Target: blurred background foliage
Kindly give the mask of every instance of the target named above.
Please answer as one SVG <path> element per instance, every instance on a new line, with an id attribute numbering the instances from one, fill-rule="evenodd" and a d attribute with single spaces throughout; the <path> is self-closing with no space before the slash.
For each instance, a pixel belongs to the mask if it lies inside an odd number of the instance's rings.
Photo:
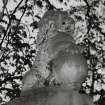
<path id="1" fill-rule="evenodd" d="M 45 11 L 55 9 L 63 10 L 68 11 L 70 15 L 75 21 L 75 34 L 77 35 L 76 39 L 76 43 L 81 47 L 83 51 L 82 52 L 84 56 L 87 60 L 89 70 L 87 78 L 85 83 L 83 83 L 82 92 L 85 91 L 84 92 L 93 96 L 94 98 L 94 102 L 98 103 L 100 105 L 104 105 L 105 101 L 104 102 L 105 96 L 105 1 L 103 0 L 1 0 L 0 3 L 0 57 L 0 103 L 3 104 L 11 99 L 12 99 L 19 96 L 20 95 L 22 83 L 21 83 L 23 76 L 27 70 L 28 71 L 32 67 L 36 52 L 37 51 L 36 46 L 36 40 L 38 29 L 38 22 L 42 17 L 45 12 Z"/>

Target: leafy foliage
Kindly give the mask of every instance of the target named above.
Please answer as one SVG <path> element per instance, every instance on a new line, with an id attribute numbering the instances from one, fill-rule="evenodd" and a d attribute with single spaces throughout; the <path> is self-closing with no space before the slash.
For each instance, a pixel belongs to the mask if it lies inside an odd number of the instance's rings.
<path id="1" fill-rule="evenodd" d="M 0 69 L 0 99 L 0 103 L 4 103 L 9 100 L 19 96 L 21 88 L 21 81 L 25 71 L 29 70 L 33 63 L 36 52 L 35 43 L 36 45 L 36 30 L 38 27 L 38 21 L 40 20 L 43 13 L 43 10 L 58 9 L 65 10 L 65 6 L 67 8 L 66 9 L 75 20 L 76 24 L 75 25 L 75 31 L 78 36 L 77 39 L 77 44 L 82 47 L 83 51 L 83 55 L 86 57 L 89 68 L 89 74 L 86 81 L 83 85 L 83 89 L 81 90 L 85 90 L 85 92 L 89 93 L 94 96 L 98 96 L 100 97 L 99 104 L 105 103 L 103 99 L 105 96 L 105 78 L 104 80 L 105 74 L 105 31 L 104 27 L 105 23 L 105 12 L 104 14 L 105 8 L 105 2 L 102 0 L 73 0 L 76 2 L 72 4 L 72 0 L 57 0 L 60 5 L 58 7 L 53 3 L 49 0 L 1 0 L 2 6 L 1 10 L 0 11 Z M 13 3 L 11 6 L 11 1 Z M 38 14 L 37 12 L 36 10 L 38 10 Z"/>

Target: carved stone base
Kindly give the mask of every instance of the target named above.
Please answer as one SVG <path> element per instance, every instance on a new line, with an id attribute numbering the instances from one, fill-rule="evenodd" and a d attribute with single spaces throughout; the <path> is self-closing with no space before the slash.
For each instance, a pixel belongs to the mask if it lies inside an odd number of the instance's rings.
<path id="1" fill-rule="evenodd" d="M 60 87 L 47 87 L 39 88 L 28 91 L 18 98 L 6 104 L 7 105 L 94 105 L 92 101 L 92 98 L 86 95 L 82 94 L 81 95 L 78 91 L 74 90 L 71 90 L 70 87 L 62 87 L 58 86 Z"/>

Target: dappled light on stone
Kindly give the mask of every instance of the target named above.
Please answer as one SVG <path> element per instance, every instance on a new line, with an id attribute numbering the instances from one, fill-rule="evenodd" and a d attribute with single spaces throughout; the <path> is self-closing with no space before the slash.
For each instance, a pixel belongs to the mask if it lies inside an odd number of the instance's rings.
<path id="1" fill-rule="evenodd" d="M 75 24 L 74 20 L 70 17 L 69 17 L 67 12 L 63 11 L 60 11 L 53 10 L 46 12 L 42 19 L 39 23 L 39 31 L 37 41 L 37 46 L 39 49 L 38 53 L 36 57 L 36 60 L 34 64 L 32 69 L 25 75 L 23 83 L 23 88 L 22 93 L 20 97 L 6 104 L 9 105 L 93 105 L 92 99 L 90 96 L 82 94 L 79 93 L 79 90 L 87 75 L 87 69 L 88 69 L 86 61 L 84 57 L 83 57 L 79 48 L 76 44 L 74 38 L 75 38 L 74 34 L 75 28 Z M 43 87 L 38 87 L 38 83 L 36 77 L 35 79 L 36 73 L 35 75 L 36 70 L 44 72 L 46 71 L 50 71 L 49 75 L 46 78 L 50 80 L 53 76 L 60 84 L 60 86 L 52 86 L 52 85 L 47 87 L 41 86 Z M 33 67 L 38 66 L 35 68 Z"/>

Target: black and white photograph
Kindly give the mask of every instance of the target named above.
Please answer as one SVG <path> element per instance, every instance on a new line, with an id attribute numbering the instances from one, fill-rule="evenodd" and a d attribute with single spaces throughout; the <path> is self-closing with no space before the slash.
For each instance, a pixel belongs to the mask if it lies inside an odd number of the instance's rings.
<path id="1" fill-rule="evenodd" d="M 0 0 L 0 105 L 105 105 L 105 0 Z"/>

